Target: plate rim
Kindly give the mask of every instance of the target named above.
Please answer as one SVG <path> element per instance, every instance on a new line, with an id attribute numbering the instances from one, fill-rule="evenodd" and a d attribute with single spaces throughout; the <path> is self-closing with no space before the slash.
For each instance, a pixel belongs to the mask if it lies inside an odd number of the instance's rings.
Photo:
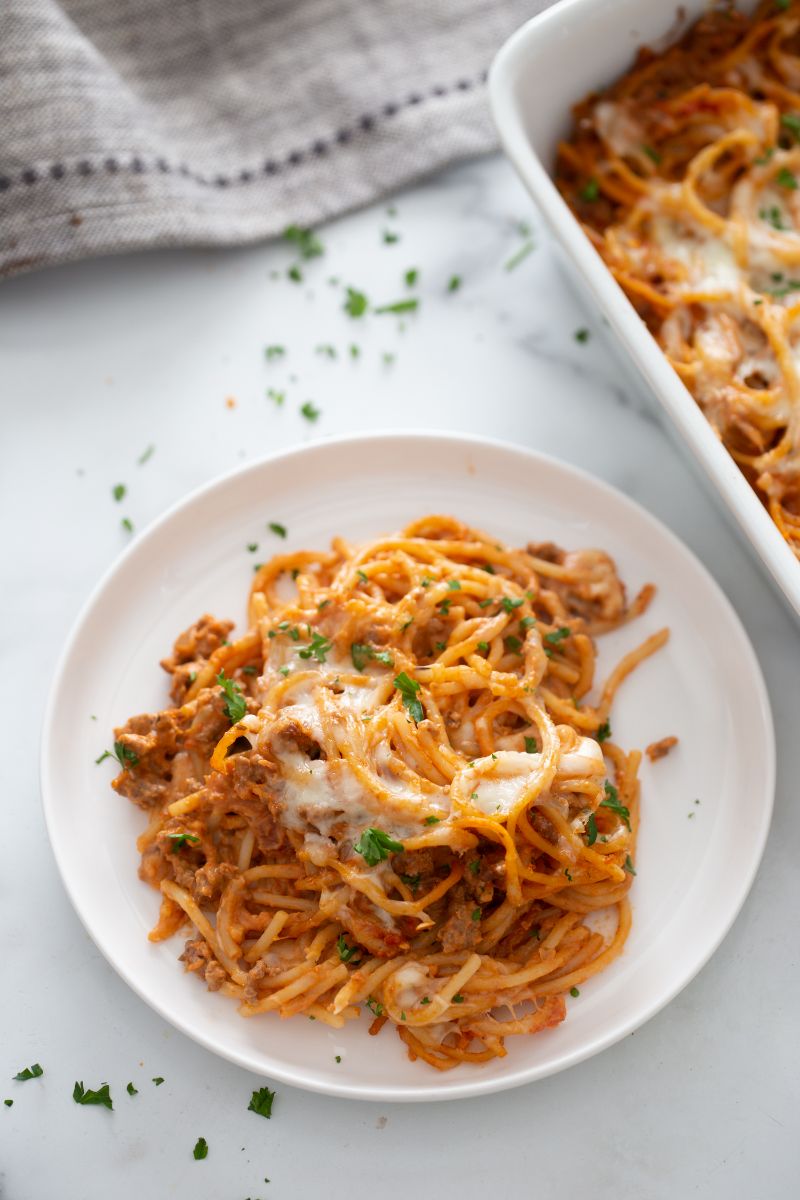
<path id="1" fill-rule="evenodd" d="M 766 683 L 752 642 L 732 603 L 700 558 L 661 520 L 615 486 L 585 470 L 554 455 L 499 439 L 438 429 L 391 429 L 338 435 L 273 451 L 208 480 L 174 502 L 138 534 L 104 571 L 75 616 L 52 674 L 43 718 L 39 761 L 41 802 L 48 838 L 61 881 L 72 907 L 87 934 L 114 971 L 143 1002 L 182 1034 L 212 1053 L 263 1078 L 265 1070 L 234 1049 L 226 1048 L 211 1036 L 192 1027 L 162 1001 L 150 995 L 95 933 L 90 912 L 85 913 L 71 886 L 68 854 L 54 833 L 57 785 L 51 785 L 51 745 L 58 712 L 56 701 L 77 640 L 110 582 L 133 554 L 171 520 L 209 494 L 224 489 L 244 475 L 261 471 L 275 461 L 302 457 L 310 452 L 372 442 L 387 443 L 403 439 L 450 445 L 450 449 L 488 449 L 510 454 L 531 463 L 547 463 L 601 490 L 654 525 L 678 553 L 689 558 L 710 587 L 740 635 L 757 692 L 755 699 L 764 724 L 764 800 L 756 834 L 749 843 L 753 851 L 748 869 L 737 877 L 736 899 L 703 954 L 692 956 L 690 967 L 681 972 L 673 986 L 634 1017 L 619 1020 L 602 1035 L 591 1038 L 549 1065 L 521 1067 L 497 1077 L 446 1078 L 439 1089 L 403 1086 L 400 1092 L 394 1084 L 350 1084 L 316 1077 L 299 1069 L 269 1068 L 270 1077 L 286 1085 L 348 1100 L 412 1103 L 468 1098 L 517 1088 L 567 1070 L 617 1043 L 658 1014 L 699 974 L 727 936 L 748 897 L 761 863 L 773 817 L 776 774 L 776 746 L 774 720 Z"/>

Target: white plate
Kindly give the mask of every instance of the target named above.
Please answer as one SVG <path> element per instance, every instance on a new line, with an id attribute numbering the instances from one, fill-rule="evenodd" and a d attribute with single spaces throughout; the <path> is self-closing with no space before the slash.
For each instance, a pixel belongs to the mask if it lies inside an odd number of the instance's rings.
<path id="1" fill-rule="evenodd" d="M 735 521 L 794 613 L 800 618 L 800 565 L 766 510 L 583 231 L 550 178 L 558 140 L 569 132 L 572 106 L 592 90 L 603 87 L 628 69 L 640 45 L 660 46 L 675 40 L 681 28 L 707 10 L 709 0 L 685 0 L 680 5 L 649 0 L 614 0 L 612 20 L 609 16 L 609 0 L 564 0 L 523 25 L 502 47 L 491 68 L 489 86 L 492 112 L 503 146 L 563 250 L 582 296 L 588 293 L 605 315 L 641 376 L 648 382 L 706 484 L 711 484 L 727 515 Z M 738 7 L 750 10 L 755 0 L 740 2 Z"/>
<path id="2" fill-rule="evenodd" d="M 703 567 L 670 532 L 624 496 L 571 466 L 514 448 L 445 434 L 391 434 L 331 441 L 271 457 L 206 486 L 175 507 L 134 543 L 101 582 L 79 619 L 56 673 L 43 735 L 42 779 L 47 826 L 65 886 L 87 930 L 112 965 L 141 997 L 176 1027 L 218 1054 L 271 1079 L 347 1097 L 381 1100 L 426 1100 L 467 1096 L 514 1086 L 561 1070 L 612 1044 L 653 1015 L 696 974 L 726 934 L 752 882 L 768 831 L 774 784 L 774 741 L 768 699 L 755 655 L 733 610 Z M 514 544 L 551 539 L 567 547 L 600 546 L 612 553 L 631 592 L 650 580 L 660 589 L 650 610 L 639 621 L 601 640 L 601 668 L 663 624 L 673 629 L 669 645 L 625 682 L 611 716 L 616 740 L 631 748 L 674 733 L 681 743 L 664 761 L 643 766 L 642 826 L 632 898 L 635 919 L 626 951 L 607 971 L 583 986 L 560 1027 L 534 1036 L 509 1038 L 506 1059 L 441 1074 L 421 1063 L 410 1064 L 401 1041 L 389 1030 L 371 1039 L 365 1018 L 340 1032 L 302 1018 L 242 1019 L 233 1001 L 211 993 L 178 963 L 182 937 L 155 946 L 146 940 L 158 909 L 158 895 L 138 879 L 135 839 L 145 823 L 141 812 L 109 789 L 114 764 L 93 762 L 111 740 L 111 727 L 135 713 L 165 706 L 167 678 L 157 665 L 178 632 L 206 610 L 242 622 L 254 562 L 245 545 L 258 540 L 263 559 L 275 549 L 326 546 L 336 532 L 354 539 L 385 533 L 431 511 L 449 512 Z M 286 524 L 290 538 L 279 545 L 264 528 L 269 520 Z"/>

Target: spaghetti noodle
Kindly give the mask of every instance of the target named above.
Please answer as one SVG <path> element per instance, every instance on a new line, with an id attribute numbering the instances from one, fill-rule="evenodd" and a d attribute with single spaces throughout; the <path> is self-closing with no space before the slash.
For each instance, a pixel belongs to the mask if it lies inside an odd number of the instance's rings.
<path id="1" fill-rule="evenodd" d="M 628 899 L 639 818 L 638 751 L 627 753 L 611 739 L 609 720 L 614 693 L 630 671 L 667 641 L 666 629 L 651 636 L 620 662 L 595 695 L 595 638 L 644 612 L 654 591 L 649 584 L 629 606 L 612 560 L 598 549 L 567 553 L 550 544 L 513 550 L 449 517 L 429 515 L 398 534 L 355 547 L 336 537 L 329 552 L 288 552 L 257 568 L 249 603 L 249 630 L 230 642 L 231 625 L 206 616 L 179 638 L 163 666 L 171 673 L 174 707 L 133 718 L 115 734 L 122 769 L 112 786 L 146 810 L 150 821 L 139 841 L 142 878 L 161 891 L 160 917 L 150 937 L 157 942 L 191 926 L 182 961 L 210 987 L 236 999 L 243 1016 L 304 1014 L 339 1028 L 366 1006 L 373 1015 L 370 1033 L 391 1023 L 411 1054 L 442 1070 L 505 1055 L 505 1036 L 536 1032 L 564 1020 L 566 995 L 620 954 L 631 923 Z"/>
<path id="2" fill-rule="evenodd" d="M 661 53 L 642 48 L 631 71 L 603 92 L 590 95 L 576 107 L 574 130 L 558 149 L 556 182 L 585 230 L 755 490 L 796 556 L 800 554 L 800 2 L 764 0 L 750 18 L 726 3 L 701 17 L 677 43 Z"/>

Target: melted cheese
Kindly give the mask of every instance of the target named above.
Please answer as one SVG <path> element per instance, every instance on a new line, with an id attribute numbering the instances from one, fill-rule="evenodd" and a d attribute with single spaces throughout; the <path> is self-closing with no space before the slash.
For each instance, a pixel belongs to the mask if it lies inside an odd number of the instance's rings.
<path id="1" fill-rule="evenodd" d="M 542 763 L 541 755 L 514 751 L 500 751 L 494 755 L 475 760 L 472 767 L 460 773 L 458 785 L 462 795 L 469 796 L 471 807 L 485 814 L 507 814 L 517 807 L 534 784 Z M 556 780 L 592 777 L 606 774 L 601 747 L 593 739 L 582 737 L 574 749 L 560 754 L 556 774 Z"/>

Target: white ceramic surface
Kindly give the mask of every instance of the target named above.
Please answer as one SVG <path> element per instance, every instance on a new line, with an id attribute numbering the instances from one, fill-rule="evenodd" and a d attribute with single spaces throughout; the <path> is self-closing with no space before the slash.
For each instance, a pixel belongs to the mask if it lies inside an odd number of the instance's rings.
<path id="1" fill-rule="evenodd" d="M 644 1022 L 692 978 L 725 935 L 754 877 L 768 831 L 774 784 L 774 747 L 768 700 L 755 656 L 728 602 L 696 559 L 661 525 L 621 494 L 571 467 L 512 447 L 443 435 L 388 435 L 334 441 L 273 457 L 236 471 L 182 501 L 133 544 L 98 587 L 69 640 L 55 680 L 45 724 L 42 777 L 48 831 L 67 890 L 90 935 L 123 978 L 162 1015 L 208 1048 L 262 1075 L 335 1095 L 378 1100 L 434 1100 L 481 1094 L 542 1078 L 603 1049 Z M 514 544 L 551 539 L 567 547 L 600 546 L 609 549 L 632 591 L 652 580 L 659 591 L 644 618 L 601 640 L 601 678 L 622 653 L 665 624 L 673 630 L 667 647 L 625 683 L 611 716 L 616 739 L 626 746 L 642 746 L 667 734 L 678 734 L 680 745 L 664 762 L 643 765 L 643 816 L 633 900 L 635 925 L 624 955 L 606 972 L 585 985 L 561 1026 L 533 1038 L 510 1038 L 508 1058 L 440 1076 L 422 1064 L 411 1064 L 396 1036 L 367 1037 L 365 1019 L 339 1032 L 305 1020 L 241 1019 L 228 999 L 210 994 L 176 962 L 182 938 L 155 946 L 145 940 L 158 910 L 158 896 L 137 878 L 134 839 L 145 823 L 139 810 L 109 791 L 114 764 L 94 762 L 112 739 L 111 729 L 132 714 L 166 705 L 166 681 L 157 664 L 178 632 L 205 610 L 241 621 L 253 566 L 245 543 L 261 541 L 260 558 L 278 550 L 326 546 L 336 532 L 355 540 L 393 530 L 428 511 L 448 511 Z M 290 529 L 285 545 L 264 531 L 269 520 L 278 520 Z"/>
<path id="2" fill-rule="evenodd" d="M 683 383 L 679 379 L 561 197 L 550 177 L 557 141 L 569 131 L 571 107 L 593 89 L 608 83 L 628 69 L 639 46 L 668 44 L 687 23 L 707 9 L 706 0 L 690 0 L 681 6 L 644 0 L 592 0 L 563 0 L 520 28 L 498 53 L 490 73 L 490 96 L 495 122 L 505 149 L 566 256 L 581 291 L 588 292 L 608 320 L 644 379 L 648 382 L 698 466 L 708 478 L 790 606 L 800 616 L 800 566 L 731 457 L 726 452 Z"/>

